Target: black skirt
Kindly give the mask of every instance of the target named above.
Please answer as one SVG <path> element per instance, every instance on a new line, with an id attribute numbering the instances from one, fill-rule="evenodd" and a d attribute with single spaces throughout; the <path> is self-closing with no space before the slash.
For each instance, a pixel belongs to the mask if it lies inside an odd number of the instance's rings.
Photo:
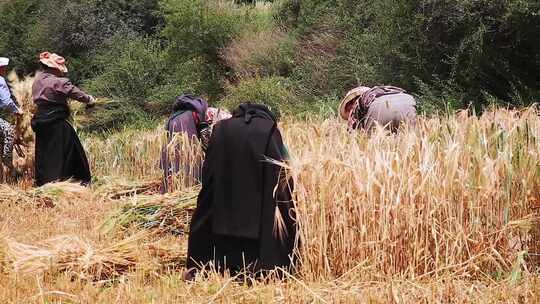
<path id="1" fill-rule="evenodd" d="M 71 180 L 77 181 L 84 185 L 88 185 L 91 180 L 90 170 L 87 158 L 83 147 L 73 127 L 64 119 L 61 119 L 43 124 L 34 129 L 36 135 L 35 156 L 35 185 L 40 186 L 52 182 Z"/>

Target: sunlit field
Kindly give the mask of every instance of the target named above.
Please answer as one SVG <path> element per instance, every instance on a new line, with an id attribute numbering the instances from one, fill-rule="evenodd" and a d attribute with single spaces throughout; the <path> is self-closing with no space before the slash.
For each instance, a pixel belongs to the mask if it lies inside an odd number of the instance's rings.
<path id="1" fill-rule="evenodd" d="M 538 209 L 540 202 L 540 117 L 534 107 L 520 111 L 494 110 L 478 116 L 463 112 L 447 117 L 421 118 L 415 129 L 403 129 L 397 136 L 378 130 L 370 135 L 360 132 L 349 133 L 341 121 L 284 117 L 280 125 L 292 158 L 284 166 L 295 181 L 294 193 L 301 233 L 297 253 L 299 257 L 295 271 L 288 273 L 283 281 L 222 277 L 210 272 L 189 283 L 182 281 L 190 216 L 195 206 L 198 187 L 181 176 L 174 177 L 174 193 L 161 194 L 159 159 L 164 139 L 161 129 L 150 131 L 128 130 L 108 136 L 83 136 L 94 175 L 94 183 L 88 190 L 66 182 L 32 190 L 29 181 L 0 188 L 0 201 L 4 208 L 1 216 L 0 279 L 0 299 L 5 303 L 327 303 L 534 303 L 540 301 L 540 289 L 537 266 L 539 250 Z M 181 150 L 195 152 L 198 148 L 184 144 Z"/>

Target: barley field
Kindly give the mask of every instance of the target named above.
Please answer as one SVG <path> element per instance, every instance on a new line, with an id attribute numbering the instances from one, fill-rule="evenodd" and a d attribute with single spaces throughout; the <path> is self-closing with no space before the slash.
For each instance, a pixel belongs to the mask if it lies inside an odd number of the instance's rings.
<path id="1" fill-rule="evenodd" d="M 147 131 L 128 130 L 104 137 L 83 135 L 94 176 L 94 184 L 88 189 L 66 182 L 33 189 L 30 180 L 0 186 L 0 202 L 4 209 L 0 217 L 0 300 L 4 303 L 537 303 L 540 299 L 540 279 L 538 275 L 540 184 L 540 118 L 535 107 L 519 111 L 495 109 L 479 116 L 464 112 L 446 116 L 422 118 L 414 129 L 405 129 L 395 136 L 380 129 L 369 135 L 362 132 L 349 132 L 344 124 L 336 119 L 306 119 L 284 118 L 280 126 L 291 155 L 290 162 L 282 164 L 294 179 L 300 236 L 297 253 L 300 257 L 295 270 L 282 281 L 271 279 L 264 281 L 216 275 L 210 271 L 190 284 L 182 280 L 190 215 L 195 206 L 198 187 L 181 176 L 174 178 L 174 193 L 161 194 L 159 159 L 164 138 L 161 130 Z M 197 147 L 181 144 L 183 150 L 195 151 Z"/>

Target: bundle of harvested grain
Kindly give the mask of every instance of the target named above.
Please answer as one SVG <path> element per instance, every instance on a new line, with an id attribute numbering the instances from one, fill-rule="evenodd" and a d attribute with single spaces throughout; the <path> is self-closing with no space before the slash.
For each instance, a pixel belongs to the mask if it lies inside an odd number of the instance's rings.
<path id="1" fill-rule="evenodd" d="M 183 246 L 178 245 L 174 246 L 167 246 L 157 243 L 151 243 L 146 246 L 151 257 L 157 258 L 157 262 L 161 269 L 172 270 L 176 270 L 184 266 L 186 261 L 187 255 L 187 249 Z"/>
<path id="2" fill-rule="evenodd" d="M 143 181 L 131 182 L 124 179 L 109 177 L 105 177 L 95 182 L 94 186 L 96 194 L 102 198 L 117 200 L 136 195 L 150 195 L 159 193 L 160 191 L 161 182 L 158 180 Z"/>
<path id="3" fill-rule="evenodd" d="M 101 226 L 103 233 L 109 233 L 117 229 L 124 230 L 131 227 L 145 229 L 157 229 L 159 234 L 169 233 L 181 235 L 187 232 L 189 223 L 190 217 L 196 206 L 197 197 L 201 187 L 195 187 L 188 191 L 156 196 L 139 196 L 133 197 L 129 203 L 106 219 Z"/>
<path id="4" fill-rule="evenodd" d="M 34 77 L 27 77 L 20 79 L 15 73 L 11 73 L 8 77 L 10 81 L 13 93 L 16 99 L 23 110 L 23 115 L 16 120 L 15 128 L 16 132 L 16 140 L 17 144 L 15 148 L 16 152 L 17 152 L 14 158 L 14 163 L 17 168 L 27 176 L 33 174 L 34 150 L 34 145 L 35 139 L 34 134 L 31 128 L 31 120 L 32 116 L 35 111 L 35 106 L 32 97 L 32 85 L 34 81 Z"/>
<path id="5" fill-rule="evenodd" d="M 59 203 L 68 203 L 76 201 L 89 201 L 92 197 L 92 193 L 87 188 L 80 185 L 80 184 L 69 182 L 59 182 L 45 185 L 41 187 L 26 191 L 16 188 L 4 184 L 0 185 L 0 204 L 26 204 L 31 206 L 46 207 L 53 207 Z"/>
<path id="6" fill-rule="evenodd" d="M 113 279 L 127 272 L 135 266 L 139 255 L 138 249 L 140 240 L 146 237 L 144 232 L 104 248 L 94 248 L 89 241 L 73 236 L 62 236 L 47 240 L 37 246 L 20 243 L 7 239 L 7 253 L 14 271 L 21 274 L 52 274 L 65 273 L 75 278 L 90 281 L 100 281 Z"/>

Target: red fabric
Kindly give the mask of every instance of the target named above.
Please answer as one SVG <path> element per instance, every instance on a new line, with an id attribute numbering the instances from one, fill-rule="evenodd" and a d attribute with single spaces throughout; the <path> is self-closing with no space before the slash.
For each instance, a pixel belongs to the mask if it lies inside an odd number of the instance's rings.
<path id="1" fill-rule="evenodd" d="M 194 111 L 191 112 L 196 126 L 198 126 L 200 122 L 200 119 L 198 114 Z"/>

